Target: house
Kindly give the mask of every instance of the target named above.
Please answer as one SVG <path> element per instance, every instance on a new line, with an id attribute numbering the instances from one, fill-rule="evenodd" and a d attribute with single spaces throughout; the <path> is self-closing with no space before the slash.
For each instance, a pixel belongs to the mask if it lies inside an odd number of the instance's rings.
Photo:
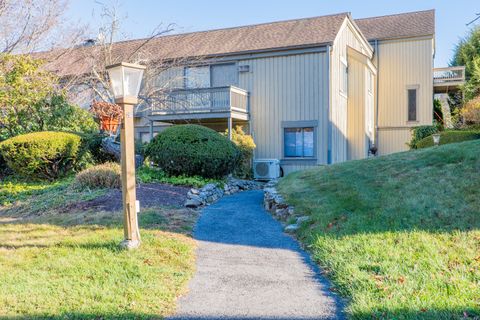
<path id="1" fill-rule="evenodd" d="M 158 57 L 172 59 L 183 57 L 202 57 L 197 63 L 173 68 L 159 75 L 159 79 L 183 79 L 173 81 L 167 96 L 162 102 L 149 106 L 146 112 L 138 113 L 136 122 L 137 138 L 147 141 L 165 126 L 184 123 L 197 123 L 221 131 L 240 124 L 252 134 L 257 145 L 255 155 L 257 159 L 279 159 L 285 173 L 317 165 L 334 163 L 407 150 L 411 127 L 432 124 L 434 84 L 435 22 L 435 10 L 431 10 L 354 20 L 348 12 L 318 17 L 159 37 L 148 43 L 148 50 Z M 71 57 L 74 52 L 51 61 L 50 68 L 62 75 L 87 71 L 80 60 Z M 114 54 L 127 55 L 142 39 L 115 43 Z M 68 68 L 67 59 L 76 63 Z"/>

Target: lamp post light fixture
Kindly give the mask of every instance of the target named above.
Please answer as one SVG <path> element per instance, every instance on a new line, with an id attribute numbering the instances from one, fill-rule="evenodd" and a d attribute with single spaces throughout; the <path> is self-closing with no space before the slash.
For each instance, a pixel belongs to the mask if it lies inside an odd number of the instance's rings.
<path id="1" fill-rule="evenodd" d="M 434 146 L 439 146 L 440 140 L 440 135 L 441 134 L 437 133 L 432 135 Z"/>
<path id="2" fill-rule="evenodd" d="M 136 199 L 135 162 L 134 139 L 134 107 L 138 102 L 138 95 L 141 84 L 145 66 L 135 64 L 123 63 L 112 65 L 106 68 L 110 79 L 115 101 L 122 109 L 121 136 L 121 164 L 122 192 L 124 223 L 124 240 L 120 245 L 122 248 L 129 249 L 137 248 L 140 244 L 140 237 L 137 214 L 139 209 Z"/>

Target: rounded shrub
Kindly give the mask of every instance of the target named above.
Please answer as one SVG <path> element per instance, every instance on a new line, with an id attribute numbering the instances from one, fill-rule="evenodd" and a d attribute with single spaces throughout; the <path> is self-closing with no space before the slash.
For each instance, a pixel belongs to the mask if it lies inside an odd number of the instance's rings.
<path id="1" fill-rule="evenodd" d="M 91 167 L 80 172 L 76 175 L 74 185 L 80 188 L 88 188 L 92 189 L 105 188 L 121 188 L 121 168 L 119 164 L 110 162 Z"/>
<path id="2" fill-rule="evenodd" d="M 81 137 L 75 134 L 62 132 L 38 132 L 21 135 L 8 139 L 0 143 L 0 152 L 8 166 L 12 171 L 20 175 L 30 178 L 36 178 L 52 180 L 64 176 L 72 171 L 77 163 L 81 147 Z"/>
<path id="3" fill-rule="evenodd" d="M 205 178 L 213 178 L 222 177 L 234 171 L 240 155 L 238 148 L 224 136 L 211 129 L 197 125 L 179 125 L 170 127 L 158 134 L 146 147 L 145 153 L 150 160 L 168 174 L 173 175 L 201 176 Z"/>
<path id="4" fill-rule="evenodd" d="M 456 130 L 447 130 L 449 131 L 444 131 L 440 133 L 440 145 L 448 144 L 471 140 L 480 139 L 480 131 Z M 432 136 L 427 136 L 429 137 L 424 138 L 417 143 L 417 148 L 424 148 L 431 147 L 434 145 Z"/>

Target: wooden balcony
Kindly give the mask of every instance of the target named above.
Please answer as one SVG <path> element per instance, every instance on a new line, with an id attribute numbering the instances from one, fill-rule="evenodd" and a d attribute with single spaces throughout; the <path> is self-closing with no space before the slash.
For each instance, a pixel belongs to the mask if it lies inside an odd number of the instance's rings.
<path id="1" fill-rule="evenodd" d="M 191 89 L 180 89 L 171 91 L 165 99 L 156 106 L 152 107 L 148 118 L 153 121 L 172 122 L 181 122 L 186 120 L 227 119 L 249 120 L 248 99 L 248 92 L 242 89 L 231 86 L 226 87 L 218 87 Z"/>
<path id="2" fill-rule="evenodd" d="M 465 68 L 463 65 L 458 67 L 434 68 L 433 73 L 433 79 L 434 93 L 446 93 L 455 91 L 459 91 L 461 85 L 465 84 Z"/>

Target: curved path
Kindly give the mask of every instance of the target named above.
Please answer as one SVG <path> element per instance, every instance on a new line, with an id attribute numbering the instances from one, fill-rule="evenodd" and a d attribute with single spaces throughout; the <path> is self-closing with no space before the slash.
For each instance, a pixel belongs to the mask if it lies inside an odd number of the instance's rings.
<path id="1" fill-rule="evenodd" d="M 179 299 L 177 314 L 169 319 L 181 320 L 207 319 L 212 320 L 229 319 L 242 320 L 265 319 L 297 320 L 310 319 L 342 319 L 340 300 L 328 290 L 328 283 L 320 277 L 317 269 L 293 239 L 283 233 L 281 225 L 270 216 L 262 207 L 263 191 L 249 191 L 222 198 L 219 202 L 204 209 L 195 229 L 194 237 L 198 240 L 197 259 L 197 271 L 189 286 L 189 294 Z"/>

